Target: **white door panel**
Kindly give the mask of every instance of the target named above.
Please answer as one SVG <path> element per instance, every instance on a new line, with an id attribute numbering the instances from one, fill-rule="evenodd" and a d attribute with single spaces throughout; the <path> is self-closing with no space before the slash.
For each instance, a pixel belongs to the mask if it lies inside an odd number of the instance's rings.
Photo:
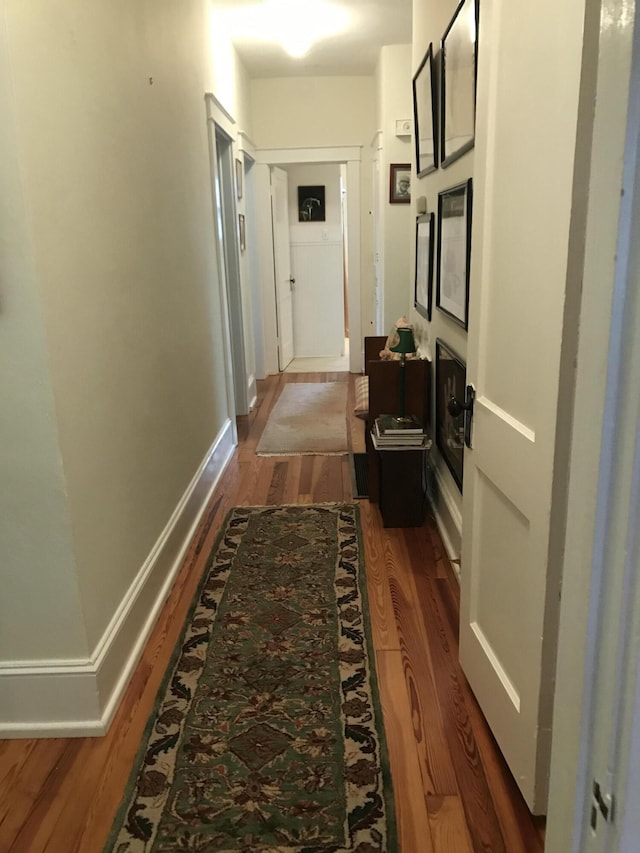
<path id="1" fill-rule="evenodd" d="M 482 6 L 479 50 L 469 331 L 467 355 L 467 381 L 476 388 L 471 449 L 465 448 L 461 593 L 460 662 L 529 808 L 536 813 L 546 812 L 555 651 L 550 639 L 556 630 L 559 598 L 554 572 L 559 561 L 554 534 L 565 513 L 561 500 L 555 509 L 556 486 L 566 474 L 564 458 L 556 459 L 558 395 L 565 317 L 565 301 L 581 51 L 580 3 L 565 3 L 547 49 L 551 56 L 566 56 L 574 70 L 559 83 L 548 67 L 533 79 L 529 70 L 535 62 L 533 43 L 525 48 L 517 33 L 539 30 L 552 7 L 551 0 L 528 6 L 499 0 Z M 540 126 L 554 126 L 554 156 L 540 159 Z M 513 141 L 514 114 L 518 116 L 518 144 Z"/>
<path id="2" fill-rule="evenodd" d="M 276 289 L 277 321 L 279 345 L 278 349 L 279 369 L 284 370 L 294 357 L 292 282 L 289 236 L 288 183 L 288 176 L 285 171 L 276 167 L 271 167 L 272 211 Z"/>
<path id="3" fill-rule="evenodd" d="M 292 268 L 295 279 L 294 296 L 294 340 L 296 357 L 336 357 L 344 354 L 344 310 L 343 255 L 342 243 L 322 243 L 291 244 Z"/>

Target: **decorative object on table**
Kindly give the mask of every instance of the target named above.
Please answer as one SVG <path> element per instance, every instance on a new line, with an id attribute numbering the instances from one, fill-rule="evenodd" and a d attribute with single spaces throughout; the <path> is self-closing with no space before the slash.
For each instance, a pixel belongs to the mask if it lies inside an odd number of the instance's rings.
<path id="1" fill-rule="evenodd" d="M 225 520 L 158 696 L 127 789 L 105 851 L 144 850 L 381 850 L 397 853 L 395 815 L 369 619 L 358 509 L 353 503 L 265 507 L 236 507 Z"/>
<path id="2" fill-rule="evenodd" d="M 432 444 L 420 420 L 415 416 L 405 416 L 404 421 L 399 422 L 395 416 L 384 414 L 376 418 L 371 436 L 375 449 L 399 449 L 412 447 L 427 448 Z"/>
<path id="3" fill-rule="evenodd" d="M 325 199 L 325 186 L 298 186 L 298 218 L 299 222 L 323 222 L 326 220 Z"/>
<path id="4" fill-rule="evenodd" d="M 468 325 L 468 314 L 471 242 L 472 194 L 472 178 L 468 181 L 439 193 L 438 203 L 437 256 L 437 280 L 436 303 L 438 308 L 466 329 Z"/>
<path id="5" fill-rule="evenodd" d="M 305 455 L 339 455 L 348 453 L 347 412 L 347 382 L 312 383 L 292 382 L 285 385 L 270 413 L 256 449 L 258 456 Z"/>
<path id="6" fill-rule="evenodd" d="M 245 216 L 242 214 L 238 214 L 239 226 L 239 242 L 241 251 L 245 252 L 246 246 Z"/>
<path id="7" fill-rule="evenodd" d="M 389 202 L 392 204 L 406 204 L 410 203 L 411 197 L 411 164 L 390 164 L 390 181 Z"/>
<path id="8" fill-rule="evenodd" d="M 475 134 L 478 0 L 461 0 L 442 39 L 441 60 L 441 165 L 445 168 L 474 146 Z"/>
<path id="9" fill-rule="evenodd" d="M 406 423 L 408 419 L 405 412 L 406 402 L 406 355 L 415 353 L 416 348 L 413 333 L 413 327 L 408 325 L 397 325 L 396 330 L 399 340 L 395 345 L 390 347 L 391 351 L 400 354 L 400 385 L 399 408 L 399 415 L 394 416 L 397 423 L 402 424 Z"/>
<path id="10" fill-rule="evenodd" d="M 241 160 L 236 158 L 235 163 L 236 188 L 237 198 L 238 200 L 242 199 L 243 195 L 243 164 Z"/>
<path id="11" fill-rule="evenodd" d="M 416 254 L 414 300 L 414 306 L 421 315 L 430 321 L 432 314 L 432 303 L 434 251 L 434 214 L 430 213 L 417 217 L 416 224 Z"/>
<path id="12" fill-rule="evenodd" d="M 417 176 L 420 178 L 437 169 L 438 163 L 437 130 L 437 90 L 435 82 L 434 68 L 433 47 L 430 43 L 423 59 L 412 81 L 414 113 L 414 132 Z"/>
<path id="13" fill-rule="evenodd" d="M 465 412 L 461 411 L 457 416 L 451 415 L 450 404 L 452 398 L 464 402 L 466 385 L 466 364 L 440 339 L 436 339 L 435 389 L 436 393 L 435 420 L 435 438 L 436 444 L 456 483 L 461 492 L 463 484 L 464 441 L 465 431 Z"/>

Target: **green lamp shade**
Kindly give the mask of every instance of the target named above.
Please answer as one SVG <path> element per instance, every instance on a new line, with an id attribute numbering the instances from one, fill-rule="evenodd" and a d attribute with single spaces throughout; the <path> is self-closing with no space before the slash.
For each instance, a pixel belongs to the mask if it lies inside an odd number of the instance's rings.
<path id="1" fill-rule="evenodd" d="M 412 328 L 406 328 L 400 327 L 396 329 L 399 337 L 399 340 L 397 344 L 389 349 L 392 351 L 404 355 L 415 352 L 415 342 Z"/>

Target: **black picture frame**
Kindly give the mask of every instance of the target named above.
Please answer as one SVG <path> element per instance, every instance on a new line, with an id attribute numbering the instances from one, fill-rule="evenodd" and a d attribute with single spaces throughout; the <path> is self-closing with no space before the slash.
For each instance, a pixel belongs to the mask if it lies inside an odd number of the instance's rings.
<path id="1" fill-rule="evenodd" d="M 465 399 L 466 381 L 466 363 L 441 339 L 437 337 L 435 353 L 435 437 L 436 445 L 450 472 L 459 490 L 463 492 L 464 462 L 464 450 L 465 412 L 463 411 L 457 416 L 452 416 L 447 407 L 452 396 L 462 403 Z"/>
<path id="2" fill-rule="evenodd" d="M 437 92 L 433 46 L 430 42 L 422 61 L 412 80 L 414 119 L 414 131 L 416 166 L 417 177 L 421 178 L 438 169 L 437 99 Z"/>
<path id="3" fill-rule="evenodd" d="M 434 224 L 435 218 L 433 212 L 416 217 L 415 273 L 414 292 L 414 306 L 417 312 L 431 322 L 432 312 L 433 274 L 434 258 Z"/>
<path id="4" fill-rule="evenodd" d="M 409 204 L 411 200 L 411 163 L 402 164 L 392 163 L 390 166 L 390 178 L 389 203 L 394 204 Z"/>
<path id="5" fill-rule="evenodd" d="M 470 276 L 472 202 L 472 178 L 465 182 L 440 192 L 438 198 L 436 307 L 466 330 L 468 326 L 468 316 Z"/>
<path id="6" fill-rule="evenodd" d="M 298 222 L 323 222 L 326 220 L 325 197 L 325 186 L 315 185 L 317 186 L 298 186 Z"/>
<path id="7" fill-rule="evenodd" d="M 441 97 L 440 138 L 441 164 L 444 169 L 473 147 L 475 142 L 475 117 L 477 66 L 478 0 L 461 0 L 444 34 L 441 45 L 440 82 Z"/>

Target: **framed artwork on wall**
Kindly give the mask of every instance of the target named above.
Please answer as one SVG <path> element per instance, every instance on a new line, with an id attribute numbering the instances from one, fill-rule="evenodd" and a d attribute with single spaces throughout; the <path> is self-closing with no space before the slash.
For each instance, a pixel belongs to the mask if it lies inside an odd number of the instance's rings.
<path id="1" fill-rule="evenodd" d="M 470 271 L 472 200 L 472 178 L 463 183 L 440 192 L 438 198 L 437 275 L 436 304 L 439 309 L 466 329 L 468 328 L 468 314 Z"/>
<path id="2" fill-rule="evenodd" d="M 298 222 L 323 222 L 326 220 L 325 197 L 325 186 L 298 186 Z"/>
<path id="3" fill-rule="evenodd" d="M 392 204 L 409 204 L 411 199 L 411 164 L 390 164 L 390 183 L 389 202 Z"/>
<path id="4" fill-rule="evenodd" d="M 426 53 L 413 79 L 414 130 L 416 165 L 417 174 L 419 178 L 424 176 L 435 170 L 438 165 L 437 134 L 437 101 L 434 71 L 433 47 L 430 42 Z"/>
<path id="5" fill-rule="evenodd" d="M 245 218 L 243 214 L 238 214 L 239 230 L 239 242 L 241 251 L 245 252 L 246 246 L 246 237 L 245 222 Z"/>
<path id="6" fill-rule="evenodd" d="M 416 224 L 416 262 L 415 277 L 414 306 L 421 315 L 430 321 L 432 312 L 433 268 L 434 242 L 434 214 L 430 213 L 417 217 Z"/>
<path id="7" fill-rule="evenodd" d="M 436 338 L 435 369 L 436 403 L 435 408 L 435 433 L 436 445 L 461 493 L 463 485 L 465 420 L 466 413 L 462 411 L 455 417 L 448 408 L 452 398 L 464 403 L 466 386 L 466 365 L 449 347 L 444 341 Z"/>
<path id="8" fill-rule="evenodd" d="M 444 168 L 474 146 L 475 135 L 478 0 L 461 0 L 442 39 L 441 59 L 441 163 Z"/>
<path id="9" fill-rule="evenodd" d="M 238 200 L 242 199 L 243 195 L 243 164 L 240 159 L 236 159 L 235 162 L 236 187 L 237 197 Z"/>

